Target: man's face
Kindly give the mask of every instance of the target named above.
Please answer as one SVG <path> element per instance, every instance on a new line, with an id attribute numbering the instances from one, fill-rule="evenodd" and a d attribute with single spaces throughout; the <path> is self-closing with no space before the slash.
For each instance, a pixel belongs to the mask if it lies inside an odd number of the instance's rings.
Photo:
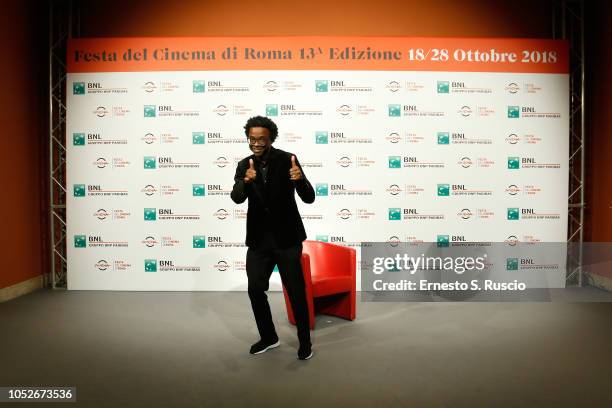
<path id="1" fill-rule="evenodd" d="M 270 148 L 272 142 L 270 139 L 270 132 L 267 128 L 261 127 L 251 127 L 249 131 L 248 141 L 250 150 L 254 153 L 255 156 L 260 157 L 266 153 Z"/>

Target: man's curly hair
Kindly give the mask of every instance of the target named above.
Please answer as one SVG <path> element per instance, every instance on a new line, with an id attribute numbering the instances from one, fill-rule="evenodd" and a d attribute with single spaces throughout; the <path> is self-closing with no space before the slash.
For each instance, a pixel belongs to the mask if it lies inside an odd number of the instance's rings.
<path id="1" fill-rule="evenodd" d="M 268 129 L 270 133 L 270 139 L 273 143 L 278 135 L 278 129 L 276 124 L 272 120 L 267 117 L 259 116 L 255 116 L 248 119 L 244 127 L 245 131 L 245 134 L 248 138 L 249 134 L 249 130 L 254 127 L 262 127 Z"/>

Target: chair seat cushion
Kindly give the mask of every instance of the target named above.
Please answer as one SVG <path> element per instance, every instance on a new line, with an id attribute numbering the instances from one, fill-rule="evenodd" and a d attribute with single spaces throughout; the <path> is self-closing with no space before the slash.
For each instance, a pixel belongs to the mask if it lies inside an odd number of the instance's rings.
<path id="1" fill-rule="evenodd" d="M 326 296 L 332 294 L 351 291 L 352 285 L 351 277 L 345 276 L 340 276 L 336 277 L 312 277 L 313 296 L 316 297 Z"/>

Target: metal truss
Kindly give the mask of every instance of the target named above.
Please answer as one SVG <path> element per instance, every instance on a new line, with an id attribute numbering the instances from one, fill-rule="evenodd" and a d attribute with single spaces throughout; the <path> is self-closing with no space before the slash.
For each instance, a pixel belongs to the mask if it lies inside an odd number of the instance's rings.
<path id="1" fill-rule="evenodd" d="M 568 229 L 567 233 L 568 251 L 567 275 L 566 280 L 567 284 L 575 284 L 582 286 L 585 278 L 582 268 L 584 233 L 585 189 L 585 141 L 586 137 L 585 126 L 585 57 L 584 0 L 562 0 L 555 2 L 553 12 L 553 38 L 569 40 L 569 86 L 570 90 L 569 129 L 569 184 L 568 207 Z"/>
<path id="2" fill-rule="evenodd" d="M 68 190 L 66 184 L 66 57 L 67 41 L 74 33 L 73 25 L 75 10 L 73 2 L 68 0 L 49 0 L 49 68 L 49 154 L 49 183 L 50 199 L 49 203 L 50 245 L 50 258 L 51 262 L 49 274 L 45 274 L 45 286 L 55 288 L 67 288 L 67 248 L 66 199 Z"/>

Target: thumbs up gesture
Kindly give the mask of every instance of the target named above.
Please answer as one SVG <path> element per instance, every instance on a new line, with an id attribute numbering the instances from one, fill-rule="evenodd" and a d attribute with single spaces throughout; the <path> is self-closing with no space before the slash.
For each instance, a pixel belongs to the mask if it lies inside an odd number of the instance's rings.
<path id="1" fill-rule="evenodd" d="M 295 160 L 295 156 L 291 155 L 291 167 L 289 171 L 290 179 L 294 181 L 296 181 L 302 179 L 302 173 L 300 169 L 296 164 Z"/>
<path id="2" fill-rule="evenodd" d="M 249 183 L 253 182 L 256 178 L 256 171 L 254 167 L 253 159 L 249 159 L 249 167 L 246 171 L 244 179 L 244 182 L 248 184 Z"/>

